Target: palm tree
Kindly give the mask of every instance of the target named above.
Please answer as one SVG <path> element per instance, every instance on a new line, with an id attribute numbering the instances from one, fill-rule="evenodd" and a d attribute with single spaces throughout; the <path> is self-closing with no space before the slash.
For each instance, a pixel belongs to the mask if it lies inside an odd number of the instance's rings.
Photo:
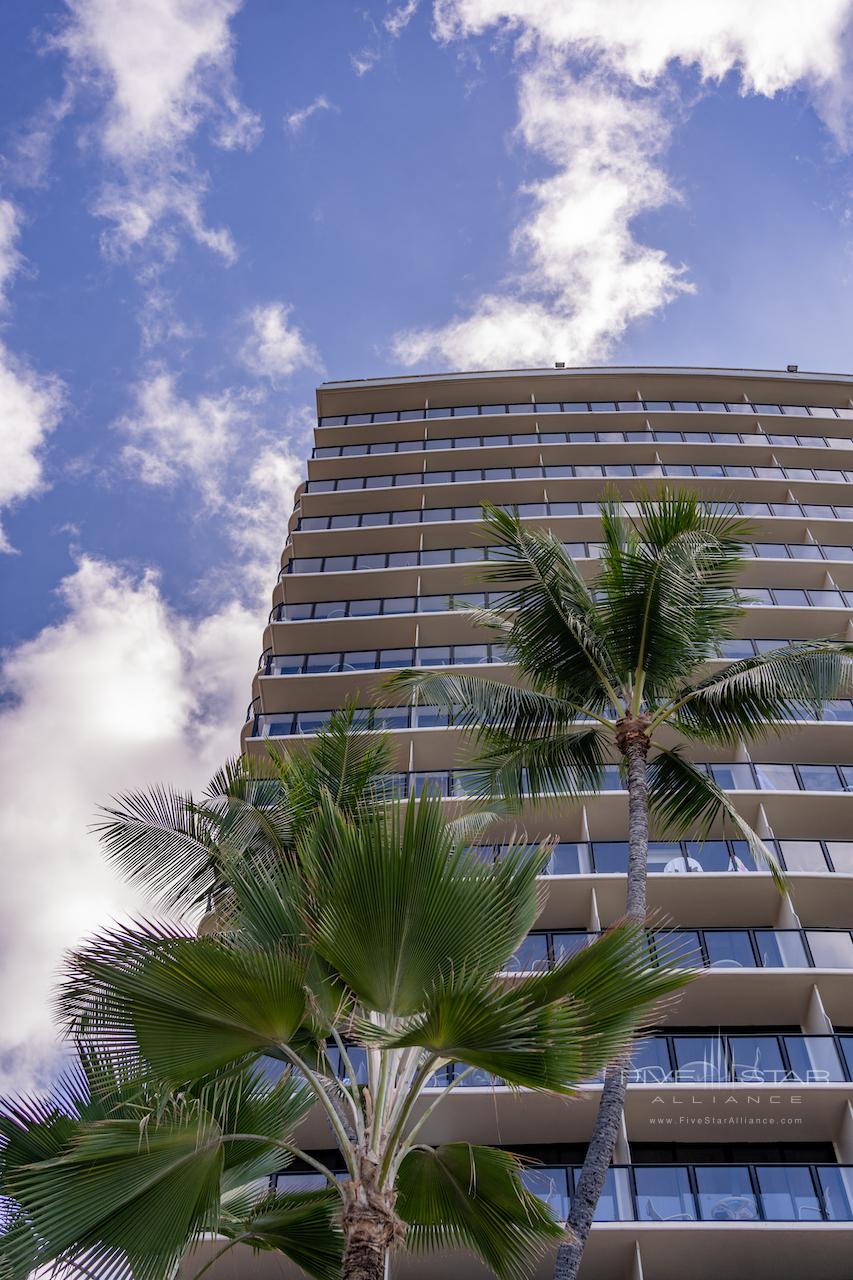
<path id="1" fill-rule="evenodd" d="M 721 511 L 705 509 L 696 496 L 665 492 L 639 501 L 634 518 L 615 500 L 604 501 L 600 511 L 603 542 L 596 576 L 588 583 L 559 540 L 548 532 L 526 528 L 515 514 L 487 505 L 484 533 L 498 550 L 497 563 L 486 565 L 485 580 L 500 590 L 496 606 L 471 615 L 500 639 L 524 684 L 520 687 L 485 678 L 405 671 L 389 681 L 390 689 L 415 688 L 425 699 L 454 707 L 454 722 L 473 732 L 477 744 L 480 792 L 509 798 L 578 795 L 599 789 L 607 757 L 619 759 L 628 794 L 627 920 L 645 920 L 649 817 L 668 835 L 707 835 L 717 819 L 729 820 L 784 888 L 784 878 L 762 843 L 720 788 L 684 756 L 683 742 L 727 746 L 785 731 L 785 722 L 804 713 L 818 717 L 826 700 L 850 686 L 852 645 L 829 642 L 795 643 L 724 667 L 711 667 L 745 610 L 736 586 L 748 526 Z M 557 1280 L 574 1280 L 613 1152 L 624 1106 L 625 1073 L 616 1065 L 607 1073 L 595 1126 L 572 1205 L 567 1241 L 558 1250 Z"/>
<path id="2" fill-rule="evenodd" d="M 561 1232 L 544 1205 L 523 1187 L 519 1161 L 507 1151 L 458 1143 L 434 1147 L 427 1143 L 429 1118 L 475 1070 L 521 1087 L 570 1095 L 626 1047 L 660 999 L 685 981 L 674 965 L 651 966 L 640 927 L 623 923 L 581 953 L 544 971 L 513 976 L 506 971 L 538 912 L 537 879 L 548 861 L 549 847 L 513 843 L 499 861 L 486 863 L 469 846 L 465 826 L 447 820 L 440 797 L 427 795 L 406 806 L 388 798 L 378 768 L 387 762 L 387 747 L 352 731 L 346 713 L 303 754 L 226 767 L 201 804 L 163 789 L 122 799 L 106 816 L 101 830 L 112 857 L 173 905 L 214 900 L 200 930 L 144 920 L 102 932 L 68 959 L 59 1002 L 65 1032 L 80 1048 L 83 1067 L 53 1102 L 13 1101 L 3 1105 L 1 1191 L 10 1198 L 11 1224 L 3 1249 L 12 1280 L 54 1260 L 100 1280 L 166 1280 L 203 1235 L 282 1253 L 320 1280 L 385 1280 L 391 1248 L 468 1247 L 500 1277 L 521 1277 Z M 309 1111 L 324 1122 L 346 1168 L 346 1178 L 299 1144 L 298 1125 Z M 296 1158 L 323 1180 L 321 1188 L 292 1194 L 269 1188 L 269 1176 Z"/>

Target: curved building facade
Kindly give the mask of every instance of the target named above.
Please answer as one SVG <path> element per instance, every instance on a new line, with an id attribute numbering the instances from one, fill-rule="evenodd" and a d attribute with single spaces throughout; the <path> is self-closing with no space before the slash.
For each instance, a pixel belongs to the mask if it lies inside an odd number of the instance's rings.
<path id="1" fill-rule="evenodd" d="M 629 499 L 664 482 L 737 507 L 754 527 L 743 579 L 752 601 L 725 658 L 741 657 L 790 639 L 853 636 L 853 378 L 743 370 L 618 368 L 485 373 L 326 383 L 317 392 L 318 422 L 307 482 L 298 489 L 243 742 L 248 752 L 290 747 L 351 697 L 359 702 L 366 725 L 391 732 L 400 786 L 411 798 L 430 780 L 453 802 L 466 794 L 466 745 L 442 708 L 373 708 L 374 693 L 393 669 L 417 665 L 487 671 L 512 679 L 503 655 L 452 603 L 485 599 L 477 567 L 489 553 L 480 531 L 481 501 L 516 505 L 524 520 L 554 530 L 586 573 L 596 568 L 599 500 L 605 485 Z M 585 1280 L 709 1280 L 808 1275 L 813 1280 L 850 1280 L 853 1263 L 853 702 L 839 700 L 820 722 L 798 720 L 767 741 L 725 753 L 693 750 L 764 838 L 772 842 L 791 880 L 791 899 L 781 899 L 767 874 L 755 869 L 744 845 L 720 829 L 709 840 L 651 845 L 649 906 L 674 923 L 705 970 L 636 1055 L 621 1138 L 582 1270 Z M 546 963 L 616 920 L 624 910 L 627 804 L 614 768 L 601 794 L 527 811 L 528 835 L 558 834 L 540 919 L 518 959 L 519 968 Z M 432 1118 L 428 1140 L 468 1140 L 508 1146 L 533 1156 L 529 1184 L 564 1217 L 598 1104 L 595 1084 L 578 1102 L 509 1091 L 473 1076 Z M 400 1274 L 464 1277 L 486 1274 L 472 1262 L 456 1257 L 401 1263 Z M 319 1120 L 309 1119 L 303 1142 L 330 1146 Z"/>

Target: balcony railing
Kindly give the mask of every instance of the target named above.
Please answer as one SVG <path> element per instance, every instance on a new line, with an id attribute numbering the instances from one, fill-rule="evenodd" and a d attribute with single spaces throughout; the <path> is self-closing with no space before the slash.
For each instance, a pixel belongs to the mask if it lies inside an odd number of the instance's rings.
<path id="1" fill-rule="evenodd" d="M 848 1084 L 853 1082 L 853 1035 L 746 1032 L 742 1033 L 690 1033 L 654 1034 L 635 1045 L 625 1079 L 629 1085 L 708 1084 L 733 1083 L 775 1086 L 779 1084 Z M 427 1088 L 440 1090 L 456 1079 L 459 1089 L 506 1088 L 500 1078 L 480 1069 L 472 1070 L 461 1062 L 448 1063 L 427 1080 Z M 330 1044 L 326 1050 L 334 1073 L 346 1083 L 367 1084 L 368 1076 L 366 1050 L 352 1044 L 346 1049 L 354 1078 L 342 1066 L 338 1049 Z"/>
<path id="2" fill-rule="evenodd" d="M 853 419 L 853 409 L 844 407 L 789 405 L 743 402 L 710 402 L 639 400 L 616 402 L 531 402 L 425 408 L 325 416 L 319 418 L 319 426 L 360 426 L 401 421 L 413 421 L 500 415 L 615 413 L 660 412 L 730 414 L 756 417 L 771 416 Z"/>
<path id="3" fill-rule="evenodd" d="M 595 1216 L 595 1223 L 634 1222 L 651 1224 L 701 1222 L 718 1224 L 821 1223 L 853 1223 L 853 1165 L 771 1163 L 767 1164 L 641 1164 L 612 1166 L 608 1171 Z M 580 1173 L 580 1166 L 555 1165 L 526 1167 L 521 1176 L 528 1189 L 548 1205 L 556 1220 L 565 1222 Z M 273 1175 L 271 1182 L 279 1192 L 319 1189 L 326 1184 L 322 1174 L 286 1172 Z"/>
<path id="4" fill-rule="evenodd" d="M 359 556 L 354 568 L 404 568 L 444 566 L 452 564 L 469 564 L 501 559 L 500 548 L 491 546 L 415 549 L 382 553 L 369 553 Z M 822 560 L 833 562 L 853 562 L 853 546 L 810 543 L 751 543 L 743 545 L 742 554 L 745 559 Z M 602 544 L 594 542 L 563 542 L 564 548 L 574 560 L 599 559 Z M 282 568 L 279 573 L 279 580 L 286 578 L 289 569 Z"/>
<path id="5" fill-rule="evenodd" d="M 453 727 L 455 722 L 453 712 L 444 707 L 421 704 L 382 708 L 361 708 L 355 714 L 354 727 L 368 731 L 383 732 L 405 730 L 446 728 Z M 276 713 L 264 713 L 256 715 L 252 736 L 275 738 L 316 734 L 328 724 L 335 713 L 334 709 Z M 791 714 L 788 718 L 791 722 L 853 722 L 853 699 L 835 699 L 827 702 L 821 715 L 817 717 L 810 711 L 804 709 Z M 337 668 L 344 670 L 363 670 L 368 668 L 353 665 Z M 587 718 L 579 716 L 575 723 L 583 723 Z M 268 674 L 293 674 L 274 670 Z"/>
<path id="6" fill-rule="evenodd" d="M 305 532 L 345 530 L 464 521 L 483 521 L 482 505 L 430 507 L 300 517 L 296 529 Z M 744 515 L 751 518 L 770 516 L 853 521 L 853 506 L 798 502 L 737 502 L 725 501 L 725 513 Z M 511 504 L 521 518 L 559 518 L 583 515 L 600 516 L 600 504 L 596 501 L 532 501 Z M 635 504 L 629 502 L 624 505 L 629 512 L 633 511 Z"/>
<path id="7" fill-rule="evenodd" d="M 661 933 L 650 930 L 647 935 L 651 962 L 656 963 L 659 955 L 683 968 L 694 969 L 828 969 L 853 970 L 853 933 L 849 930 L 820 929 L 728 928 L 689 929 L 678 928 Z M 578 952 L 599 936 L 593 932 L 577 930 L 530 931 L 507 967 L 508 972 L 523 973 L 541 971 Z"/>
<path id="8" fill-rule="evenodd" d="M 648 427 L 640 430 L 576 431 L 529 431 L 521 433 L 419 438 L 411 440 L 369 442 L 332 446 L 320 446 L 313 449 L 312 458 L 319 459 L 406 454 L 457 449 L 587 444 L 640 444 L 737 445 L 769 447 L 795 447 L 844 450 L 853 448 L 853 438 L 766 432 L 667 430 Z"/>
<path id="9" fill-rule="evenodd" d="M 618 463 L 550 464 L 407 472 L 310 480 L 306 482 L 303 493 L 313 494 L 484 482 L 491 484 L 508 481 L 626 478 L 654 479 L 667 478 L 717 478 L 773 480 L 843 484 L 853 482 L 853 471 L 817 468 L 793 468 L 774 465 L 695 464 L 668 463 Z M 301 528 L 313 527 L 303 521 Z"/>

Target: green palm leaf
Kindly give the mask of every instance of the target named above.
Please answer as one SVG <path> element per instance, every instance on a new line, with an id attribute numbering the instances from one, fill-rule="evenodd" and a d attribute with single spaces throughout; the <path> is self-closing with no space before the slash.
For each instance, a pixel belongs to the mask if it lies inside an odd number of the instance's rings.
<path id="1" fill-rule="evenodd" d="M 500 1280 L 518 1280 L 529 1275 L 539 1255 L 562 1235 L 562 1229 L 553 1220 L 544 1204 L 522 1186 L 519 1162 L 512 1154 L 500 1150 L 457 1143 L 430 1150 L 421 1147 L 412 1151 L 403 1159 L 398 1176 L 398 1212 L 407 1225 L 406 1246 L 418 1252 L 443 1248 L 466 1248 L 478 1256 Z"/>
<path id="2" fill-rule="evenodd" d="M 271 1251 L 283 1254 L 317 1280 L 340 1280 L 343 1251 L 343 1240 L 339 1224 L 341 1198 L 334 1189 L 294 1193 L 275 1193 L 265 1196 L 241 1218 L 227 1212 L 222 1214 L 218 1226 L 219 1233 L 236 1244 L 241 1244 L 255 1251 Z"/>
<path id="3" fill-rule="evenodd" d="M 174 928 L 157 929 L 142 925 L 103 933 L 69 959 L 59 1001 L 63 1019 L 68 1030 L 132 1065 L 141 1056 L 151 1072 L 176 1082 L 197 1078 L 229 1063 L 238 1063 L 250 1056 L 277 1051 L 297 1034 L 307 1014 L 304 959 L 283 945 L 275 949 L 245 948 L 220 937 L 194 937 Z"/>

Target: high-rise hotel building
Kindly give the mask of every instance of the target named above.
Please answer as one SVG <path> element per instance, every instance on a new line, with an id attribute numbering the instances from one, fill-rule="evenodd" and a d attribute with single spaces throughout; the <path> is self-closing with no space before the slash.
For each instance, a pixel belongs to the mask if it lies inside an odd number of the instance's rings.
<path id="1" fill-rule="evenodd" d="M 752 600 L 725 658 L 738 658 L 791 639 L 853 636 L 853 380 L 836 376 L 740 370 L 642 368 L 562 369 L 331 382 L 317 390 L 318 421 L 307 481 L 297 492 L 244 737 L 245 750 L 286 749 L 321 726 L 331 709 L 356 698 L 367 726 L 389 730 L 402 786 L 415 798 L 428 779 L 453 800 L 466 794 L 466 744 L 443 709 L 426 706 L 374 707 L 376 691 L 393 669 L 415 665 L 511 675 L 503 655 L 452 601 L 483 602 L 481 501 L 513 505 L 530 525 L 551 528 L 587 574 L 595 572 L 601 490 L 614 487 L 626 498 L 664 482 L 734 506 L 753 521 L 743 582 Z M 705 969 L 636 1054 L 621 1137 L 583 1265 L 585 1280 L 780 1280 L 851 1280 L 853 1263 L 853 701 L 832 703 L 822 720 L 789 723 L 781 734 L 731 752 L 693 751 L 775 850 L 791 881 L 790 899 L 780 897 L 768 874 L 755 869 L 744 845 L 722 829 L 706 842 L 654 843 L 650 850 L 649 905 L 683 931 Z M 520 968 L 546 963 L 617 919 L 625 906 L 627 804 L 614 767 L 601 794 L 526 810 L 528 835 L 558 834 L 539 921 L 518 958 Z M 434 1115 L 427 1138 L 495 1143 L 532 1156 L 528 1181 L 563 1217 L 596 1113 L 597 1087 L 575 1102 L 502 1088 L 473 1076 Z M 395 1273 L 458 1279 L 486 1274 L 471 1260 L 458 1256 L 395 1264 Z M 331 1146 L 318 1120 L 310 1120 L 302 1142 Z"/>

